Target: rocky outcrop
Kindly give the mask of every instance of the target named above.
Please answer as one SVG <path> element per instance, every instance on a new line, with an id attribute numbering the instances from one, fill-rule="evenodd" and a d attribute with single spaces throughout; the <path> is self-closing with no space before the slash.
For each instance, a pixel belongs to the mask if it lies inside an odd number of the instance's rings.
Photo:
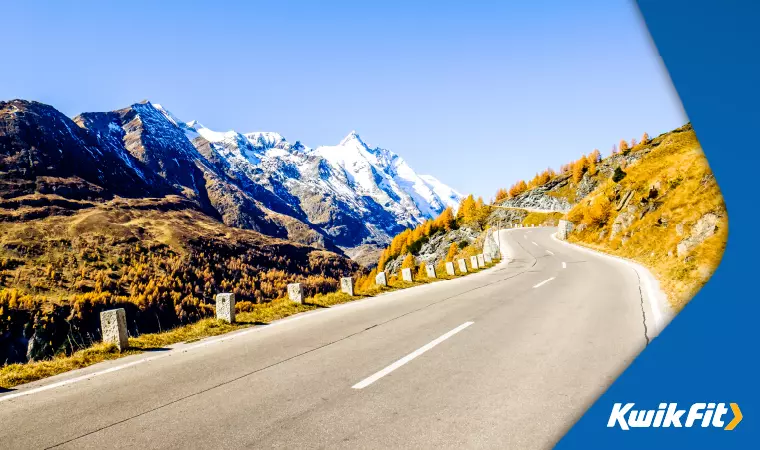
<path id="1" fill-rule="evenodd" d="M 638 208 L 634 205 L 628 205 L 625 211 L 621 211 L 617 216 L 614 221 L 611 228 L 610 236 L 610 240 L 614 239 L 618 234 L 624 231 L 633 224 L 637 217 Z"/>
<path id="2" fill-rule="evenodd" d="M 589 195 L 599 185 L 600 181 L 598 177 L 589 176 L 589 174 L 585 173 L 578 184 L 575 195 L 575 199 L 582 199 Z"/>
<path id="3" fill-rule="evenodd" d="M 677 256 L 682 256 L 690 252 L 695 247 L 714 234 L 717 229 L 717 225 L 719 220 L 719 216 L 713 213 L 707 213 L 700 218 L 694 225 L 691 230 L 689 237 L 681 241 L 677 246 Z"/>
<path id="4" fill-rule="evenodd" d="M 565 198 L 558 195 L 558 191 L 567 186 L 569 182 L 569 176 L 560 176 L 545 184 L 526 191 L 516 196 L 501 203 L 502 206 L 547 212 L 568 212 L 572 206 L 570 202 Z"/>

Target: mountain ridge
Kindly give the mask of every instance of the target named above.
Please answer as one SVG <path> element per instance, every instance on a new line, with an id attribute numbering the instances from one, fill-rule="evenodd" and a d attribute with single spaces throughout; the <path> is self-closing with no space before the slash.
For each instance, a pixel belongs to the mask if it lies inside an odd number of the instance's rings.
<path id="1" fill-rule="evenodd" d="M 197 120 L 183 122 L 162 105 L 145 100 L 115 111 L 82 113 L 70 119 L 48 105 L 21 100 L 0 103 L 0 124 L 9 166 L 19 165 L 18 148 L 32 148 L 54 175 L 75 175 L 88 183 L 84 197 L 98 196 L 157 197 L 179 195 L 188 199 L 206 214 L 230 226 L 258 231 L 264 234 L 337 251 L 368 245 L 381 247 L 398 231 L 435 216 L 448 206 L 456 208 L 462 195 L 429 175 L 420 176 L 398 155 L 387 149 L 368 146 L 354 130 L 336 146 L 307 147 L 297 140 L 292 144 L 277 132 L 218 132 L 205 127 Z M 11 183 L 4 183 L 0 195 L 13 198 Z M 30 171 L 24 193 L 40 193 L 39 189 L 29 183 Z M 70 156 L 71 161 L 56 160 L 55 149 Z M 51 175 L 38 167 L 33 174 Z M 54 190 L 60 193 L 67 191 L 58 186 Z M 46 143 L 41 153 L 39 143 Z"/>

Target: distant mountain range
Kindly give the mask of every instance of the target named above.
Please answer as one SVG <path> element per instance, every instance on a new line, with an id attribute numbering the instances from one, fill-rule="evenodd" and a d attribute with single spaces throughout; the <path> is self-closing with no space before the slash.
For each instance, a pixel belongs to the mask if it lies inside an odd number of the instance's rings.
<path id="1" fill-rule="evenodd" d="M 448 206 L 457 207 L 462 195 L 430 175 L 417 175 L 401 157 L 386 149 L 369 147 L 353 130 L 338 145 L 310 148 L 297 141 L 291 143 L 275 132 L 239 133 L 235 131 L 219 132 L 208 129 L 196 121 L 183 122 L 162 106 L 145 101 L 117 111 L 85 113 L 71 119 L 50 106 L 36 102 L 14 100 L 0 103 L 0 199 L 10 199 L 36 195 L 47 195 L 70 200 L 106 200 L 116 196 L 132 198 L 178 196 L 189 205 L 230 226 L 255 230 L 267 235 L 332 250 L 356 248 L 363 245 L 384 245 L 399 231 L 435 216 Z M 72 204 L 60 201 L 41 214 L 61 214 Z"/>

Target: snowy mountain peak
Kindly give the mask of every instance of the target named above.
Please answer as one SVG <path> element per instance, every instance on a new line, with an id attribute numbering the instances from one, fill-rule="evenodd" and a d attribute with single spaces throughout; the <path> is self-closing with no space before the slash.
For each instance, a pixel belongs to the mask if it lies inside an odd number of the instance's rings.
<path id="1" fill-rule="evenodd" d="M 274 148 L 274 147 L 287 145 L 288 143 L 284 137 L 278 133 L 274 132 L 253 132 L 244 134 L 244 135 L 254 146 L 266 148 Z"/>
<path id="2" fill-rule="evenodd" d="M 367 146 L 362 140 L 358 133 L 354 129 L 340 142 L 339 146 L 343 146 L 356 145 L 367 148 Z"/>
<path id="3" fill-rule="evenodd" d="M 139 108 L 170 123 L 183 132 L 189 143 L 195 146 L 209 145 L 205 148 L 221 160 L 230 179 L 242 180 L 242 186 L 257 186 L 257 195 L 265 195 L 292 208 L 296 204 L 303 216 L 337 239 L 337 243 L 350 246 L 365 242 L 385 242 L 404 227 L 413 226 L 437 215 L 448 206 L 457 207 L 462 195 L 433 177 L 420 176 L 397 154 L 385 148 L 368 146 L 354 129 L 337 145 L 309 148 L 297 141 L 290 143 L 277 132 L 258 132 L 242 133 L 232 130 L 224 132 L 211 130 L 197 121 L 183 122 L 161 105 L 147 102 Z M 354 219 L 361 226 L 353 225 L 346 228 Z"/>

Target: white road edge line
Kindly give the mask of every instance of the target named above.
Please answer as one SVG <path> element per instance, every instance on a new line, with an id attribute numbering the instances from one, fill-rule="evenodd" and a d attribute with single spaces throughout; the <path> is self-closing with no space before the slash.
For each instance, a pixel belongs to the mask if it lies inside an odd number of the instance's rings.
<path id="1" fill-rule="evenodd" d="M 552 277 L 539 283 L 533 286 L 533 288 L 537 288 L 555 279 L 557 277 Z"/>
<path id="2" fill-rule="evenodd" d="M 567 266 L 566 262 L 563 261 L 562 263 L 562 267 L 564 270 Z"/>
<path id="3" fill-rule="evenodd" d="M 362 389 L 370 385 L 376 381 L 392 372 L 433 348 L 442 342 L 446 340 L 473 324 L 475 322 L 466 322 L 416 350 L 356 384 L 351 387 L 354 389 Z"/>
<path id="4" fill-rule="evenodd" d="M 552 251 L 548 250 L 546 250 L 547 253 L 553 256 L 554 254 Z"/>

